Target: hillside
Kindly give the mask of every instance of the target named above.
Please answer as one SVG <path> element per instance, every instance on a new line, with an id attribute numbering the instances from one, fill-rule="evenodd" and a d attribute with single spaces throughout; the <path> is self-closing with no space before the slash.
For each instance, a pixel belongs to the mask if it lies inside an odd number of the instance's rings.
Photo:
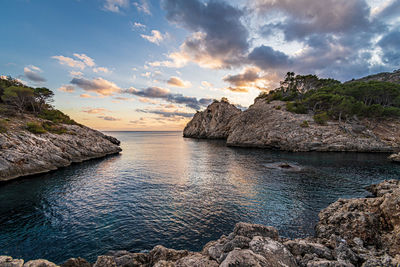
<path id="1" fill-rule="evenodd" d="M 231 113 L 228 120 L 222 119 L 216 115 L 216 109 L 220 115 L 222 109 L 234 111 L 233 107 L 225 108 L 231 104 L 215 102 L 200 114 L 196 114 L 184 130 L 184 137 L 205 138 L 213 138 L 215 128 L 225 128 L 225 136 L 228 145 L 233 146 L 258 147 L 291 151 L 345 151 L 368 152 L 400 152 L 400 86 L 396 83 L 377 81 L 342 83 L 332 79 L 320 79 L 314 75 L 305 76 L 288 73 L 280 87 L 267 93 L 261 93 L 247 110 Z M 197 135 L 200 126 L 208 129 L 208 135 Z M 207 123 L 214 120 L 213 124 Z M 207 116 L 208 120 L 203 119 Z"/>
<path id="2" fill-rule="evenodd" d="M 117 153 L 121 151 L 118 140 L 77 123 L 51 105 L 53 92 L 46 88 L 34 88 L 26 86 L 16 80 L 2 76 L 0 82 L 0 181 L 5 181 L 23 176 L 41 173 L 67 166 L 74 162 L 80 162 L 89 159 L 103 157 L 107 155 Z"/>

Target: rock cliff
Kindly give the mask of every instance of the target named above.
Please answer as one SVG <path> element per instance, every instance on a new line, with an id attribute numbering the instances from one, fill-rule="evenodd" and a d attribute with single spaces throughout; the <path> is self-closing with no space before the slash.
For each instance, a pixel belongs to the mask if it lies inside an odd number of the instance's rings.
<path id="1" fill-rule="evenodd" d="M 365 267 L 380 266 L 400 266 L 400 181 L 390 180 L 368 187 L 374 197 L 355 199 L 340 199 L 320 212 L 315 236 L 302 239 L 288 239 L 279 236 L 275 228 L 261 225 L 245 223 L 237 223 L 232 233 L 217 240 L 207 243 L 200 252 L 169 249 L 162 246 L 156 246 L 148 253 L 134 253 L 126 251 L 113 251 L 103 256 L 99 256 L 93 266 L 98 267 L 156 266 L 161 267 L 192 267 L 241 266 L 284 267 L 304 266 L 311 267 L 340 266 L 344 267 L 359 266 Z M 0 256 L 0 267 L 6 266 L 53 267 L 57 265 L 45 260 L 24 261 L 6 256 Z M 81 258 L 72 258 L 60 265 L 64 267 L 91 267 L 90 263 Z"/>
<path id="2" fill-rule="evenodd" d="M 107 136 L 100 132 L 81 125 L 72 125 L 62 124 L 64 133 L 54 133 L 48 132 L 40 134 L 36 134 L 29 132 L 26 128 L 27 122 L 38 121 L 36 122 L 46 121 L 25 114 L 23 117 L 13 117 L 8 124 L 8 131 L 0 134 L 0 181 L 7 181 L 18 177 L 36 174 L 50 171 L 58 168 L 67 166 L 74 162 L 79 162 L 120 152 L 119 141 L 111 136 Z"/>
<path id="3" fill-rule="evenodd" d="M 218 102 L 216 101 L 208 106 L 206 110 L 202 112 L 197 112 L 192 119 L 185 128 L 183 132 L 184 137 L 208 138 L 213 139 L 226 139 L 229 135 L 232 119 L 241 113 L 241 110 L 232 105 L 225 101 Z"/>
<path id="4" fill-rule="evenodd" d="M 286 110 L 286 103 L 282 101 L 276 101 L 268 102 L 261 98 L 255 100 L 255 103 L 243 112 L 238 111 L 234 106 L 225 102 L 217 102 L 212 104 L 205 111 L 197 113 L 193 119 L 189 122 L 184 131 L 184 136 L 198 138 L 213 138 L 217 136 L 226 138 L 228 146 L 258 147 L 291 151 L 347 151 L 370 152 L 396 152 L 400 150 L 400 120 L 383 120 L 377 121 L 364 119 L 359 121 L 348 122 L 330 121 L 325 125 L 316 124 L 311 114 L 296 114 Z M 214 129 L 224 129 L 218 131 Z"/>

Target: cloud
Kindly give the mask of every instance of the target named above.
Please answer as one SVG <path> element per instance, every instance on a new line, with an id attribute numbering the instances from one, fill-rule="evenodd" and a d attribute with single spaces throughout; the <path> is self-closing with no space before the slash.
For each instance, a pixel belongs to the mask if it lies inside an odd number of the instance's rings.
<path id="1" fill-rule="evenodd" d="M 133 88 L 128 89 L 123 92 L 128 93 L 142 97 L 148 98 L 152 98 L 161 99 L 170 102 L 170 103 L 183 104 L 190 108 L 198 110 L 206 106 L 211 103 L 214 99 L 204 98 L 198 99 L 194 97 L 188 97 L 181 94 L 175 94 L 171 93 L 168 89 L 157 87 L 150 87 L 140 90 Z"/>
<path id="2" fill-rule="evenodd" d="M 82 70 L 86 67 L 84 62 L 77 60 L 74 59 L 69 57 L 61 56 L 62 55 L 58 56 L 53 56 L 50 58 L 57 59 L 61 65 L 67 65 L 74 68 L 79 68 Z"/>
<path id="3" fill-rule="evenodd" d="M 138 100 L 143 103 L 147 103 L 155 105 L 155 104 L 159 104 L 159 101 L 157 101 L 153 99 L 145 97 L 139 97 Z"/>
<path id="4" fill-rule="evenodd" d="M 84 54 L 80 54 L 74 53 L 73 55 L 79 59 L 84 62 L 84 64 L 90 67 L 92 67 L 96 65 L 94 62 L 94 60 L 88 56 Z"/>
<path id="5" fill-rule="evenodd" d="M 105 10 L 113 12 L 118 13 L 121 11 L 121 8 L 127 8 L 129 5 L 129 0 L 106 0 L 103 7 L 104 7 Z"/>
<path id="6" fill-rule="evenodd" d="M 106 73 L 107 74 L 112 72 L 107 68 L 105 67 L 95 67 L 97 68 L 93 68 L 93 72 L 97 73 L 100 72 Z"/>
<path id="7" fill-rule="evenodd" d="M 184 81 L 182 80 L 178 77 L 172 76 L 167 82 L 167 84 L 171 86 L 178 87 L 186 88 L 191 87 L 191 85 L 190 81 Z"/>
<path id="8" fill-rule="evenodd" d="M 116 118 L 111 116 L 100 116 L 96 117 L 107 121 L 118 121 L 122 120 L 120 118 Z"/>
<path id="9" fill-rule="evenodd" d="M 202 81 L 201 83 L 203 87 L 204 86 L 205 88 L 209 88 L 213 87 L 213 83 L 212 85 L 211 83 L 206 81 Z"/>
<path id="10" fill-rule="evenodd" d="M 114 95 L 112 94 L 117 93 L 121 91 L 121 89 L 114 83 L 109 81 L 102 78 L 97 78 L 90 80 L 89 80 L 85 78 L 73 78 L 70 83 L 75 85 L 85 90 L 90 92 L 94 92 L 100 95 L 107 96 Z"/>
<path id="11" fill-rule="evenodd" d="M 226 76 L 222 79 L 226 82 L 230 83 L 231 85 L 239 87 L 248 85 L 248 83 L 255 82 L 260 79 L 259 75 L 258 74 L 259 70 L 254 68 L 248 68 L 250 69 L 246 69 L 244 73 L 241 74 L 231 75 Z"/>
<path id="12" fill-rule="evenodd" d="M 46 79 L 42 77 L 39 73 L 42 72 L 40 68 L 39 68 L 35 66 L 31 65 L 27 67 L 24 67 L 24 73 L 25 77 L 34 82 L 41 83 L 46 81 Z"/>
<path id="13" fill-rule="evenodd" d="M 57 90 L 69 93 L 73 93 L 75 91 L 75 87 L 71 85 L 64 85 L 62 86 Z"/>
<path id="14" fill-rule="evenodd" d="M 156 30 L 152 30 L 150 35 L 141 34 L 141 37 L 152 43 L 159 45 L 164 39 L 167 35 L 168 34 L 163 35 L 160 31 Z"/>
<path id="15" fill-rule="evenodd" d="M 180 25 L 194 33 L 187 38 L 180 48 L 179 55 L 189 61 L 193 61 L 204 67 L 218 68 L 229 67 L 241 64 L 244 55 L 248 49 L 249 45 L 247 40 L 249 35 L 247 30 L 241 22 L 244 12 L 241 10 L 221 1 L 210 1 L 206 3 L 198 0 L 163 0 L 162 5 L 167 12 L 166 16 L 169 21 Z M 206 63 L 211 60 L 210 64 Z M 165 66 L 168 63 L 164 62 Z"/>
<path id="16" fill-rule="evenodd" d="M 192 118 L 194 115 L 194 113 L 183 112 L 179 111 L 175 110 L 177 111 L 158 110 L 150 110 L 140 109 L 136 109 L 137 112 L 147 113 L 160 115 L 163 117 L 168 117 L 166 118 L 173 117 L 177 117 Z"/>
<path id="17" fill-rule="evenodd" d="M 248 56 L 249 61 L 255 65 L 263 69 L 275 68 L 280 67 L 288 67 L 289 59 L 289 57 L 285 54 L 283 52 L 277 51 L 272 48 L 268 46 L 263 45 L 253 49 L 251 53 Z"/>
<path id="18" fill-rule="evenodd" d="M 90 114 L 98 114 L 102 115 L 107 112 L 108 112 L 110 111 L 104 108 L 86 108 L 80 111 Z"/>
<path id="19" fill-rule="evenodd" d="M 385 35 L 379 40 L 378 45 L 382 48 L 383 54 L 382 58 L 383 62 L 387 64 L 391 64 L 398 67 L 400 64 L 400 46 L 399 48 L 400 40 L 400 32 L 399 30 L 395 30 Z"/>
<path id="20" fill-rule="evenodd" d="M 80 97 L 83 98 L 95 98 L 97 97 L 87 94 L 81 94 Z"/>
<path id="21" fill-rule="evenodd" d="M 83 73 L 79 71 L 70 71 L 70 75 L 74 77 L 74 76 L 78 76 L 78 77 L 83 75 Z"/>
<path id="22" fill-rule="evenodd" d="M 326 0 L 322 1 L 300 0 L 282 0 L 278 1 L 272 0 L 255 0 L 253 5 L 258 12 L 263 16 L 276 12 L 281 12 L 284 21 L 275 25 L 284 31 L 286 40 L 300 39 L 313 34 L 320 33 L 344 33 L 365 30 L 371 26 L 369 19 L 370 9 L 364 0 Z"/>
<path id="23" fill-rule="evenodd" d="M 133 3 L 135 7 L 136 7 L 139 12 L 142 12 L 148 15 L 151 15 L 151 13 L 149 4 L 147 0 L 142 0 L 139 2 L 135 2 Z"/>
<path id="24" fill-rule="evenodd" d="M 144 30 L 146 29 L 146 25 L 143 24 L 138 22 L 135 22 L 131 23 L 132 30 L 141 29 L 139 30 Z"/>

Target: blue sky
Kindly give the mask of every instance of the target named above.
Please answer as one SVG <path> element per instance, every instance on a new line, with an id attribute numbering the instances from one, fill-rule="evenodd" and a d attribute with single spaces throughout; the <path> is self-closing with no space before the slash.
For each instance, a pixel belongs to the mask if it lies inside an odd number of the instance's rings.
<path id="1" fill-rule="evenodd" d="M 0 44 L 0 74 L 13 76 L 32 86 L 46 86 L 55 92 L 55 106 L 83 124 L 103 130 L 181 130 L 193 113 L 206 107 L 210 101 L 226 96 L 233 103 L 248 106 L 261 91 L 272 89 L 288 70 L 303 74 L 311 73 L 326 77 L 332 77 L 343 81 L 382 71 L 391 71 L 400 68 L 400 34 L 398 30 L 400 23 L 400 0 L 336 0 L 317 1 L 311 0 L 271 0 L 237 1 L 164 0 L 160 1 L 140 0 L 6 0 L 2 3 L 0 33 L 2 37 Z"/>

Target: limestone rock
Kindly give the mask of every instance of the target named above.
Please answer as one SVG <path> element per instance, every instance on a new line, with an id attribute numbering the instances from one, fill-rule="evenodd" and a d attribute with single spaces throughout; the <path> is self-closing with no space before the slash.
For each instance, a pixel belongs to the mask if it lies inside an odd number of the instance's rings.
<path id="1" fill-rule="evenodd" d="M 239 249 L 235 249 L 228 254 L 226 258 L 220 265 L 220 267 L 276 267 L 272 265 L 262 256 L 257 254 L 256 255 L 253 251 L 246 249 L 243 250 Z"/>
<path id="2" fill-rule="evenodd" d="M 184 137 L 204 138 L 217 139 L 223 138 L 227 138 L 229 134 L 230 130 L 230 124 L 233 118 L 237 115 L 241 113 L 241 110 L 237 108 L 233 105 L 225 101 L 220 102 L 216 101 L 207 107 L 206 111 L 199 112 L 195 114 L 192 120 L 188 123 L 183 132 Z"/>
<path id="3" fill-rule="evenodd" d="M 89 262 L 82 258 L 78 257 L 79 258 L 71 258 L 69 259 L 64 263 L 59 266 L 63 267 L 91 267 L 91 264 Z"/>
<path id="4" fill-rule="evenodd" d="M 43 134 L 35 134 L 31 133 L 25 129 L 26 123 L 30 121 L 44 121 L 34 117 L 30 117 L 26 115 L 26 117 L 21 119 L 15 118 L 9 123 L 13 129 L 5 133 L 0 133 L 0 181 L 5 181 L 19 177 L 46 172 L 67 166 L 74 162 L 80 162 L 91 159 L 103 157 L 107 155 L 119 153 L 121 149 L 119 146 L 119 141 L 115 138 L 81 125 L 61 125 L 66 129 L 66 133 L 58 134 L 48 132 Z"/>
<path id="5" fill-rule="evenodd" d="M 49 261 L 43 259 L 39 259 L 37 260 L 32 260 L 27 262 L 22 266 L 27 267 L 57 267 L 57 265 Z"/>
<path id="6" fill-rule="evenodd" d="M 99 256 L 97 259 L 96 263 L 92 266 L 95 267 L 117 267 L 114 257 L 110 256 Z"/>
<path id="7" fill-rule="evenodd" d="M 278 232 L 276 228 L 269 226 L 265 226 L 257 224 L 253 224 L 240 222 L 235 225 L 234 232 L 232 232 L 236 235 L 239 235 L 247 237 L 252 239 L 255 236 L 259 236 L 273 238 L 271 239 L 277 240 L 278 238 Z"/>
<path id="8" fill-rule="evenodd" d="M 189 255 L 189 252 L 185 250 L 177 250 L 165 248 L 164 246 L 159 245 L 155 247 L 149 252 L 149 257 L 151 265 L 152 264 L 158 263 L 157 262 L 162 260 L 167 261 L 173 261 L 171 262 L 177 261 L 177 260 Z"/>
<path id="9" fill-rule="evenodd" d="M 396 153 L 398 154 L 393 154 L 389 156 L 389 160 L 393 161 L 394 162 L 400 162 L 400 153 Z"/>
<path id="10" fill-rule="evenodd" d="M 24 260 L 20 259 L 13 259 L 12 257 L 8 256 L 0 256 L 0 267 L 22 267 L 24 263 Z"/>

